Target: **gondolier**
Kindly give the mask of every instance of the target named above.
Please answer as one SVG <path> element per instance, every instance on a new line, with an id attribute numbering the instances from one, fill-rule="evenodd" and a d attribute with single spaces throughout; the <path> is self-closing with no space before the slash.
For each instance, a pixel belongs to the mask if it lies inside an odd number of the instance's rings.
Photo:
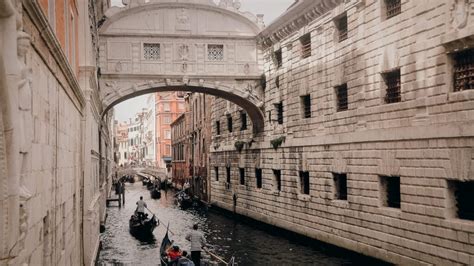
<path id="1" fill-rule="evenodd" d="M 193 230 L 189 233 L 187 234 L 186 239 L 190 241 L 191 243 L 191 256 L 192 260 L 196 266 L 200 266 L 201 255 L 201 251 L 203 244 L 204 246 L 205 241 L 204 237 L 202 233 L 198 231 L 198 225 L 194 223 Z"/>
<path id="2" fill-rule="evenodd" d="M 143 196 L 140 196 L 140 200 L 135 204 L 137 205 L 136 212 L 137 214 L 140 219 L 144 219 L 145 217 L 145 209 L 147 206 L 147 205 L 143 200 Z"/>

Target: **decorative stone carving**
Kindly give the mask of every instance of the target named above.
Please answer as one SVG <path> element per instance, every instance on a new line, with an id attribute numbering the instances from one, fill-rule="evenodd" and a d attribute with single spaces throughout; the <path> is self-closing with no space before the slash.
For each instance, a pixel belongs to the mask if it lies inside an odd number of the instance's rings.
<path id="1" fill-rule="evenodd" d="M 202 87 L 204 83 L 204 80 L 203 79 L 199 79 L 199 84 L 198 82 L 199 86 L 201 86 Z"/>
<path id="2" fill-rule="evenodd" d="M 187 61 L 189 57 L 189 46 L 186 44 L 181 44 L 178 48 L 178 53 L 180 60 L 185 61 Z"/>
<path id="3" fill-rule="evenodd" d="M 248 63 L 244 65 L 244 74 L 247 74 L 247 76 L 250 72 L 250 66 Z"/>
<path id="4" fill-rule="evenodd" d="M 460 29 L 464 28 L 467 24 L 469 15 L 470 4 L 469 0 L 454 0 L 454 2 L 452 5 L 451 10 L 451 14 L 452 24 L 455 29 Z"/>
<path id="5" fill-rule="evenodd" d="M 176 18 L 176 30 L 187 31 L 191 30 L 191 26 L 188 14 L 186 10 L 186 9 L 183 8 L 177 13 Z"/>
<path id="6" fill-rule="evenodd" d="M 188 64 L 187 63 L 183 63 L 181 66 L 181 71 L 182 73 L 186 73 L 188 69 Z"/>
<path id="7" fill-rule="evenodd" d="M 122 72 L 123 69 L 122 64 L 120 61 L 116 63 L 115 68 L 115 72 Z"/>
<path id="8" fill-rule="evenodd" d="M 190 80 L 189 81 L 189 77 L 187 76 L 183 76 L 182 81 L 184 85 L 188 85 Z"/>

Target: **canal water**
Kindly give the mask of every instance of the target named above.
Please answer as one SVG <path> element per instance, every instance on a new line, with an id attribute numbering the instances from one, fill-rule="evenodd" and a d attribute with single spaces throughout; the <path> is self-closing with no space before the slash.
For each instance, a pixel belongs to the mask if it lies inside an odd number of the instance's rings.
<path id="1" fill-rule="evenodd" d="M 163 190 L 161 200 L 151 200 L 149 191 L 139 182 L 132 184 L 126 183 L 126 204 L 122 208 L 114 207 L 108 207 L 107 211 L 108 215 L 105 232 L 101 236 L 102 248 L 99 255 L 98 265 L 159 265 L 160 260 L 159 249 L 163 237 L 169 223 L 170 237 L 181 248 L 189 251 L 190 244 L 185 239 L 186 234 L 190 231 L 193 224 L 199 224 L 199 229 L 205 234 L 206 244 L 212 252 L 227 260 L 234 256 L 238 265 L 387 265 L 386 263 L 329 245 L 302 237 L 298 237 L 283 231 L 263 226 L 250 220 L 238 221 L 225 213 L 198 209 L 181 210 L 174 202 L 173 191 L 168 191 L 166 196 Z M 128 220 L 135 210 L 136 202 L 142 195 L 150 210 L 156 214 L 161 223 L 154 231 L 154 238 L 145 241 L 134 238 L 128 231 Z"/>

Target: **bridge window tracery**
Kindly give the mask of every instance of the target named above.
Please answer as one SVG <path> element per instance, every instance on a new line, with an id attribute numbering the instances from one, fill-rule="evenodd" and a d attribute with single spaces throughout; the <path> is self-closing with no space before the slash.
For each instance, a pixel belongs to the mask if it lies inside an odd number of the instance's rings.
<path id="1" fill-rule="evenodd" d="M 208 46 L 208 60 L 213 61 L 223 61 L 224 59 L 224 45 L 210 44 Z"/>
<path id="2" fill-rule="evenodd" d="M 144 43 L 143 45 L 144 59 L 147 60 L 159 60 L 160 58 L 160 44 L 156 43 Z"/>

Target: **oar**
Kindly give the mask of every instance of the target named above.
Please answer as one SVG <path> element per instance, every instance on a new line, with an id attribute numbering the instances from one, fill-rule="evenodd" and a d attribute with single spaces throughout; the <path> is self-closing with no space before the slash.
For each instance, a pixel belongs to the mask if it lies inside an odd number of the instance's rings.
<path id="1" fill-rule="evenodd" d="M 225 264 L 226 265 L 228 265 L 228 263 L 220 257 L 217 255 L 208 250 L 209 249 L 203 248 L 203 250 L 213 257 L 217 259 L 221 262 Z"/>

